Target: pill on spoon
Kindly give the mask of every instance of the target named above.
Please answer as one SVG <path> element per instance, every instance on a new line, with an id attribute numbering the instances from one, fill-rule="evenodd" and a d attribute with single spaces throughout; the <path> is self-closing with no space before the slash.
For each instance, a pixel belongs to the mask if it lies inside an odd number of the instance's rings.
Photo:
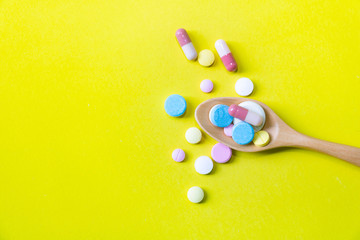
<path id="1" fill-rule="evenodd" d="M 225 105 L 221 104 L 220 104 L 213 106 L 209 113 L 209 118 L 211 123 L 216 126 L 219 127 L 225 127 L 229 126 L 232 122 L 233 121 L 233 117 L 230 115 L 228 111 L 229 107 Z"/>
<path id="2" fill-rule="evenodd" d="M 229 48 L 224 40 L 220 39 L 215 42 L 215 47 L 225 67 L 228 71 L 236 71 L 237 69 L 237 64 Z"/>
<path id="3" fill-rule="evenodd" d="M 235 104 L 233 104 L 229 107 L 228 111 L 231 116 L 239 119 L 251 124 L 255 126 L 258 126 L 262 124 L 263 120 L 261 116 L 254 112 L 250 111 L 245 108 L 239 106 Z"/>
<path id="4" fill-rule="evenodd" d="M 176 36 L 177 40 L 181 47 L 185 55 L 188 60 L 195 60 L 197 57 L 197 53 L 190 39 L 190 38 L 185 29 L 181 28 L 176 31 Z"/>

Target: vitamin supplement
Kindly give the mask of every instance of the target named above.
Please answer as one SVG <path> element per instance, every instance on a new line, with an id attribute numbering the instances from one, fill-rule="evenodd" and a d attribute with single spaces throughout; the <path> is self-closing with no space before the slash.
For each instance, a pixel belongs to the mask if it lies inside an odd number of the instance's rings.
<path id="1" fill-rule="evenodd" d="M 243 96 L 247 96 L 251 94 L 253 92 L 254 86 L 253 82 L 248 78 L 243 77 L 243 78 L 238 79 L 235 85 L 235 90 L 238 95 Z"/>
<path id="2" fill-rule="evenodd" d="M 189 189 L 187 193 L 187 196 L 190 202 L 194 203 L 198 203 L 202 201 L 204 197 L 204 190 L 197 186 L 194 186 Z"/>
<path id="3" fill-rule="evenodd" d="M 251 124 L 255 126 L 258 126 L 262 124 L 263 120 L 261 116 L 254 112 L 250 111 L 245 108 L 239 106 L 235 104 L 232 104 L 228 109 L 229 114 L 234 117 L 244 121 Z"/>
<path id="4" fill-rule="evenodd" d="M 232 150 L 227 146 L 221 143 L 218 143 L 214 145 L 211 151 L 211 156 L 214 161 L 218 163 L 225 163 L 229 161 L 232 155 Z"/>
<path id="5" fill-rule="evenodd" d="M 199 54 L 198 61 L 200 65 L 207 67 L 211 66 L 214 63 L 215 57 L 212 51 L 210 50 L 204 49 L 206 50 L 202 50 Z"/>
<path id="6" fill-rule="evenodd" d="M 187 106 L 187 104 L 184 98 L 181 96 L 177 94 L 173 94 L 168 97 L 165 102 L 165 110 L 167 114 L 174 117 L 178 117 L 184 114 Z"/>
<path id="7" fill-rule="evenodd" d="M 172 157 L 174 161 L 178 162 L 182 162 L 185 158 L 185 152 L 181 149 L 175 149 L 172 153 Z"/>
<path id="8" fill-rule="evenodd" d="M 263 120 L 262 124 L 258 126 L 253 126 L 254 130 L 254 132 L 257 132 L 261 130 L 264 126 L 266 121 L 266 117 L 264 109 L 258 104 L 252 101 L 246 101 L 242 102 L 238 105 L 249 110 L 250 111 L 254 112 L 261 116 Z M 240 122 L 241 122 L 241 120 L 237 118 L 234 118 L 234 122 L 233 120 L 234 125 Z"/>
<path id="9" fill-rule="evenodd" d="M 201 174 L 208 174 L 212 171 L 213 167 L 213 162 L 209 157 L 205 156 L 200 156 L 200 157 L 196 159 L 195 164 L 195 168 L 196 172 L 197 172 Z"/>
<path id="10" fill-rule="evenodd" d="M 176 31 L 176 36 L 177 40 L 181 47 L 185 55 L 188 60 L 195 60 L 197 57 L 197 53 L 186 31 L 186 30 L 181 28 Z"/>
<path id="11" fill-rule="evenodd" d="M 257 146 L 263 147 L 267 145 L 270 141 L 270 137 L 268 133 L 269 132 L 267 132 L 263 130 L 262 131 L 256 132 L 253 139 L 253 143 Z"/>
<path id="12" fill-rule="evenodd" d="M 225 67 L 228 71 L 236 71 L 237 69 L 237 64 L 229 48 L 224 40 L 223 40 L 220 39 L 215 42 L 215 47 Z"/>
<path id="13" fill-rule="evenodd" d="M 253 127 L 249 124 L 245 122 L 241 122 L 235 125 L 234 126 L 232 136 L 233 140 L 237 143 L 243 145 L 245 145 L 249 143 L 253 140 L 254 136 L 254 132 Z"/>
<path id="14" fill-rule="evenodd" d="M 219 127 L 225 127 L 229 126 L 232 122 L 233 121 L 233 117 L 230 115 L 228 111 L 229 107 L 225 105 L 221 104 L 220 104 L 213 106 L 209 113 L 209 118 L 212 124 Z"/>
<path id="15" fill-rule="evenodd" d="M 200 88 L 203 92 L 208 93 L 212 91 L 213 89 L 213 82 L 211 80 L 207 79 L 203 80 L 200 84 Z"/>
<path id="16" fill-rule="evenodd" d="M 198 128 L 194 127 L 192 127 L 188 129 L 185 134 L 185 137 L 188 142 L 192 144 L 196 144 L 200 142 L 202 137 L 202 133 L 201 132 Z"/>
<path id="17" fill-rule="evenodd" d="M 230 125 L 224 128 L 224 131 L 225 135 L 231 137 L 232 135 L 233 128 L 234 124 L 230 124 Z M 240 119 L 239 121 L 241 121 Z M 235 119 L 234 120 L 235 122 Z"/>

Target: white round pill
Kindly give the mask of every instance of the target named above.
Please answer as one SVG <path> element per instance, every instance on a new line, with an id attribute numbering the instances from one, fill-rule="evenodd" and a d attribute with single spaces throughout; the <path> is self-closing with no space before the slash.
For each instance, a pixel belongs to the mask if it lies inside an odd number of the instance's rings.
<path id="1" fill-rule="evenodd" d="M 264 109 L 258 104 L 252 101 L 246 101 L 242 102 L 238 105 L 240 106 L 247 109 L 248 110 L 256 113 L 259 115 L 263 118 L 263 121 L 261 125 L 259 126 L 253 126 L 254 132 L 258 132 L 259 131 L 264 127 L 266 120 L 266 115 Z M 233 120 L 234 125 L 235 125 L 240 122 L 242 122 L 243 121 L 237 118 L 234 118 L 234 122 Z"/>
<path id="2" fill-rule="evenodd" d="M 246 96 L 250 95 L 253 91 L 254 87 L 253 82 L 248 78 L 243 77 L 243 78 L 238 79 L 235 85 L 235 89 L 236 93 L 240 95 L 241 96 Z"/>
<path id="3" fill-rule="evenodd" d="M 200 142 L 202 137 L 202 133 L 201 132 L 198 128 L 194 127 L 192 127 L 188 129 L 185 134 L 185 137 L 188 142 L 192 144 L 196 144 Z"/>
<path id="4" fill-rule="evenodd" d="M 202 201 L 204 197 L 204 190 L 197 186 L 193 186 L 195 187 L 192 187 L 188 190 L 187 195 L 188 199 L 193 203 L 198 203 Z"/>
<path id="5" fill-rule="evenodd" d="M 198 173 L 203 174 L 208 174 L 212 171 L 213 167 L 213 162 L 209 157 L 205 156 L 200 156 L 200 157 L 196 159 L 195 164 L 195 169 Z"/>

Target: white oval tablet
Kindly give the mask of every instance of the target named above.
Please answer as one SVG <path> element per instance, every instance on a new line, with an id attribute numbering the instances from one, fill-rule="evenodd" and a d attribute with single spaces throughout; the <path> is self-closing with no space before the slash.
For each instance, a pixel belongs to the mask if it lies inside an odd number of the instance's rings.
<path id="1" fill-rule="evenodd" d="M 264 127 L 266 120 L 266 116 L 265 112 L 262 107 L 258 104 L 252 101 L 245 101 L 239 104 L 238 105 L 249 110 L 250 111 L 254 112 L 261 116 L 263 119 L 263 123 L 259 126 L 253 126 L 254 132 L 258 132 L 259 131 Z M 240 122 L 242 122 L 243 121 L 237 118 L 234 118 L 234 122 L 233 120 L 234 125 L 235 125 Z"/>
<path id="2" fill-rule="evenodd" d="M 187 196 L 189 200 L 190 201 L 194 203 L 198 203 L 202 201 L 204 197 L 204 192 L 200 187 L 196 186 L 193 187 L 192 187 L 188 190 L 187 195 Z"/>
<path id="3" fill-rule="evenodd" d="M 235 85 L 235 89 L 236 93 L 240 95 L 241 96 L 247 96 L 251 94 L 253 92 L 254 86 L 253 82 L 248 78 L 243 77 L 243 78 L 238 79 Z"/>
<path id="4" fill-rule="evenodd" d="M 195 164 L 195 169 L 198 173 L 203 174 L 208 174 L 212 171 L 213 167 L 213 162 L 209 157 L 205 156 L 200 156 L 200 157 L 196 159 Z"/>
<path id="5" fill-rule="evenodd" d="M 201 132 L 198 128 L 194 127 L 190 128 L 186 131 L 185 136 L 186 140 L 190 143 L 192 144 L 196 144 L 200 142 L 202 137 L 202 133 Z"/>

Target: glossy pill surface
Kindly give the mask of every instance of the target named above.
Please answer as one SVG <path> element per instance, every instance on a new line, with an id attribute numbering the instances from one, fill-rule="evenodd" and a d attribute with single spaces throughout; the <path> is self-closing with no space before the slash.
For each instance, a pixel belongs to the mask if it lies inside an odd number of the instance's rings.
<path id="1" fill-rule="evenodd" d="M 198 59 L 199 64 L 205 67 L 209 67 L 210 66 L 214 63 L 215 57 L 212 51 L 207 49 L 200 51 Z"/>
<path id="2" fill-rule="evenodd" d="M 215 42 L 215 47 L 218 53 L 218 54 L 222 61 L 225 67 L 228 71 L 236 71 L 237 69 L 237 64 L 228 46 L 224 40 L 220 39 Z"/>
<path id="3" fill-rule="evenodd" d="M 242 107 L 235 104 L 232 104 L 229 108 L 228 110 L 229 114 L 235 118 L 237 118 L 251 124 L 255 126 L 259 126 L 262 124 L 263 120 L 261 116 L 254 112 L 250 111 L 247 109 Z"/>
<path id="4" fill-rule="evenodd" d="M 195 60 L 197 57 L 197 53 L 194 46 L 193 45 L 188 34 L 185 29 L 181 28 L 177 30 L 175 35 L 176 35 L 177 40 L 181 47 L 185 55 L 188 60 Z"/>
<path id="5" fill-rule="evenodd" d="M 199 203 L 203 200 L 204 196 L 204 190 L 197 186 L 194 186 L 189 189 L 187 193 L 187 196 L 190 202 L 195 203 Z"/>
<path id="6" fill-rule="evenodd" d="M 245 101 L 243 102 L 242 102 L 238 105 L 240 106 L 247 109 L 248 110 L 256 113 L 262 117 L 263 121 L 261 125 L 257 126 L 253 126 L 255 132 L 257 132 L 261 130 L 264 126 L 266 121 L 266 115 L 264 109 L 258 104 L 252 101 Z M 234 118 L 234 125 L 242 121 L 243 120 L 237 119 L 239 118 Z"/>
<path id="7" fill-rule="evenodd" d="M 200 88 L 203 92 L 208 93 L 212 91 L 213 89 L 213 82 L 211 80 L 207 79 L 203 80 L 200 84 Z"/>

